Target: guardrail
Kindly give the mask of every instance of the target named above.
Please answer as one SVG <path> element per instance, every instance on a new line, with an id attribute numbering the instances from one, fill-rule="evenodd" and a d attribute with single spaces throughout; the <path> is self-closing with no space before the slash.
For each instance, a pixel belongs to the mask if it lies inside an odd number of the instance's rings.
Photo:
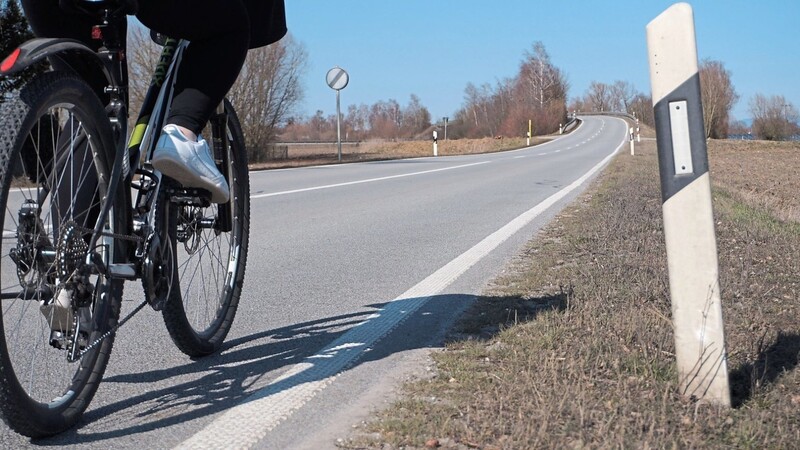
<path id="1" fill-rule="evenodd" d="M 580 121 L 581 120 L 574 116 L 572 116 L 564 125 L 562 129 L 564 133 L 568 132 L 573 126 L 577 126 L 577 125 Z"/>
<path id="2" fill-rule="evenodd" d="M 596 112 L 598 111 L 578 111 L 573 114 L 578 115 L 607 115 L 614 116 L 625 117 L 633 121 L 636 121 L 636 117 L 630 114 L 624 112 L 604 111 Z"/>

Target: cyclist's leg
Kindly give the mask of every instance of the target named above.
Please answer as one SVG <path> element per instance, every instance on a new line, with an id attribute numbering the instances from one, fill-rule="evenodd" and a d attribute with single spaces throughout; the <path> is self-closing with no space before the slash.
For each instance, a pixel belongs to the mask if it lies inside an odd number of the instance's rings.
<path id="1" fill-rule="evenodd" d="M 154 168 L 187 188 L 200 188 L 210 192 L 212 203 L 227 203 L 229 196 L 229 187 L 224 176 L 218 169 L 206 141 L 198 139 L 198 135 L 237 78 L 245 59 L 249 42 L 249 23 L 246 10 L 241 0 L 140 0 L 140 7 L 137 15 L 144 25 L 172 37 L 187 39 L 190 43 L 184 53 L 177 75 L 171 108 L 151 161 Z"/>
<path id="2" fill-rule="evenodd" d="M 61 133 L 56 144 L 56 158 L 52 168 L 45 168 L 53 172 L 48 178 L 53 198 L 51 202 L 51 213 L 54 217 L 54 223 L 62 225 L 71 221 L 84 228 L 93 228 L 101 209 L 101 200 L 97 193 L 98 183 L 97 174 L 92 170 L 93 164 L 91 151 L 87 137 L 84 130 L 68 130 L 64 129 Z M 54 234 L 57 241 L 59 232 L 56 228 Z"/>
<path id="3" fill-rule="evenodd" d="M 178 75 L 171 113 L 166 122 L 186 128 L 196 134 L 200 132 L 237 78 L 245 59 L 249 42 L 249 20 L 242 0 L 140 0 L 137 17 L 148 27 L 172 37 L 187 39 L 191 42 L 184 55 Z"/>

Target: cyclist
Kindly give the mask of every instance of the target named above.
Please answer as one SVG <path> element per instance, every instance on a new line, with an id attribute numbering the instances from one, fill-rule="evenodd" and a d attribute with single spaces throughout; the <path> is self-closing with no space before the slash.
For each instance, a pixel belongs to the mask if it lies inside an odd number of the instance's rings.
<path id="1" fill-rule="evenodd" d="M 199 134 L 238 76 L 249 48 L 257 48 L 277 41 L 287 32 L 283 0 L 138 0 L 137 18 L 146 26 L 165 35 L 190 41 L 180 65 L 170 112 L 160 136 L 151 162 L 155 168 L 187 187 L 209 190 L 213 203 L 226 203 L 229 198 L 229 188 L 215 164 L 208 145 Z M 21 0 L 24 11 L 34 33 L 40 37 L 57 37 L 78 39 L 97 51 L 101 43 L 91 39 L 91 30 L 96 20 L 74 9 L 75 0 Z M 106 80 L 95 72 L 86 69 L 81 60 L 65 58 L 51 61 L 55 69 L 78 71 L 103 100 Z"/>

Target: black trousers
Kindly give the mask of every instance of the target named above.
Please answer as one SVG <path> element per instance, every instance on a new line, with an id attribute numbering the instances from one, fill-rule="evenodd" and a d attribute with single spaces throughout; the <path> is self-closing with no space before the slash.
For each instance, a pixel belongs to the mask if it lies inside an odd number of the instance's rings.
<path id="1" fill-rule="evenodd" d="M 249 43 L 250 25 L 246 8 L 242 0 L 139 0 L 139 11 L 136 16 L 146 26 L 170 37 L 186 39 L 190 41 L 179 69 L 176 84 L 176 93 L 167 122 L 185 127 L 197 133 L 201 131 L 238 76 L 245 59 Z M 59 0 L 21 0 L 24 12 L 35 34 L 40 37 L 65 37 L 80 40 L 96 50 L 101 43 L 91 40 L 91 27 L 97 24 L 95 19 L 84 15 L 62 11 L 58 6 Z M 103 99 L 106 81 L 87 69 L 84 73 L 79 64 L 70 61 Z"/>

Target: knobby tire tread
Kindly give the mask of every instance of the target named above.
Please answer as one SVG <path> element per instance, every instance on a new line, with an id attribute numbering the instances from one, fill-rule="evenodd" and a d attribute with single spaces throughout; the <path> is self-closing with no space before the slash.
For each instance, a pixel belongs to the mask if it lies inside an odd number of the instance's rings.
<path id="1" fill-rule="evenodd" d="M 14 175 L 14 166 L 22 141 L 19 135 L 28 120 L 37 119 L 29 115 L 39 115 L 38 110 L 68 100 L 85 109 L 98 128 L 102 145 L 105 150 L 106 168 L 110 172 L 114 149 L 112 133 L 102 105 L 88 85 L 75 75 L 63 72 L 46 72 L 36 77 L 0 104 L 0 205 L 5 212 L 11 181 Z M 113 334 L 104 340 L 95 353 L 90 352 L 85 357 L 95 357 L 87 378 L 80 391 L 66 407 L 49 410 L 31 399 L 19 385 L 6 348 L 5 328 L 0 309 L 0 410 L 3 421 L 18 433 L 35 438 L 50 436 L 65 431 L 77 423 L 96 392 L 108 363 L 114 339 Z M 101 332 L 111 329 L 119 319 L 123 286 L 121 281 L 110 281 L 107 306 L 101 307 L 103 314 Z M 113 219 L 118 227 L 124 222 L 124 216 L 117 215 Z"/>
<path id="2" fill-rule="evenodd" d="M 228 125 L 234 141 L 230 144 L 233 155 L 231 162 L 240 180 L 241 191 L 236 193 L 231 190 L 231 198 L 238 196 L 241 205 L 239 213 L 242 218 L 242 229 L 239 262 L 230 299 L 225 306 L 225 318 L 209 337 L 199 336 L 188 321 L 181 297 L 180 286 L 177 290 L 177 296 L 173 293 L 167 302 L 162 312 L 166 327 L 174 343 L 182 352 L 191 357 L 203 357 L 217 352 L 221 347 L 231 327 L 236 313 L 244 282 L 249 241 L 250 209 L 249 175 L 245 142 L 238 117 L 230 103 L 225 99 L 226 110 L 228 114 Z"/>

